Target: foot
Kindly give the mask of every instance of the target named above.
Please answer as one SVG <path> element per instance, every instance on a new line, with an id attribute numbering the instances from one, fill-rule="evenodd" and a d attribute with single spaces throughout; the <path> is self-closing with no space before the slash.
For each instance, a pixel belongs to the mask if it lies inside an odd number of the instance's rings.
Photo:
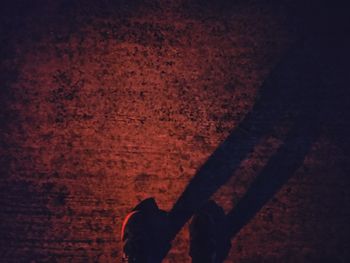
<path id="1" fill-rule="evenodd" d="M 170 248 L 170 244 L 167 240 L 167 233 L 169 226 L 167 215 L 165 211 L 159 209 L 154 199 L 152 197 L 144 200 L 135 207 L 126 217 L 123 223 L 121 234 L 123 245 L 123 261 L 130 263 L 156 263 L 161 262 L 161 260 Z"/>
<path id="2" fill-rule="evenodd" d="M 190 224 L 190 254 L 193 263 L 221 263 L 226 257 L 229 251 L 231 245 L 230 240 L 227 236 L 227 225 L 225 213 L 222 208 L 217 205 L 214 201 L 208 201 L 193 217 Z"/>

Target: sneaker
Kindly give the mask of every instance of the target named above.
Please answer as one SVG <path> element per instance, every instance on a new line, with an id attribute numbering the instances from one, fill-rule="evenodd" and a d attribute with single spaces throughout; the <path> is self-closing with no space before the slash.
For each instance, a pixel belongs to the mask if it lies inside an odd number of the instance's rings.
<path id="1" fill-rule="evenodd" d="M 221 263 L 226 258 L 231 246 L 230 238 L 226 235 L 227 231 L 227 220 L 223 209 L 217 205 L 214 201 L 208 201 L 193 217 L 190 224 L 190 255 L 192 258 L 192 263 Z"/>
<path id="2" fill-rule="evenodd" d="M 123 244 L 123 262 L 134 263 L 156 263 L 161 262 L 162 259 L 166 254 L 170 248 L 170 243 L 167 239 L 167 232 L 169 229 L 169 225 L 167 215 L 165 211 L 159 209 L 153 197 L 144 200 L 135 207 L 126 217 L 122 226 L 121 237 Z"/>

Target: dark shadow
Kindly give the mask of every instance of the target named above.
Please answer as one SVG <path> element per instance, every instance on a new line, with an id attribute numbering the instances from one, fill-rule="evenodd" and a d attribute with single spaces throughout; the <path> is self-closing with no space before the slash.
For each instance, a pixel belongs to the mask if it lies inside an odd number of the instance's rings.
<path id="1" fill-rule="evenodd" d="M 226 216 L 228 225 L 225 239 L 232 239 L 260 210 L 281 188 L 302 164 L 306 155 L 313 143 L 317 139 L 319 132 L 319 126 L 307 116 L 304 116 L 298 120 L 288 134 L 284 143 L 270 159 L 260 174 L 258 174 L 254 181 L 245 194 L 231 211 Z M 229 253 L 229 249 L 220 253 L 222 256 L 218 262 L 223 262 Z"/>
<path id="2" fill-rule="evenodd" d="M 303 46 L 298 46 L 293 48 L 271 74 L 264 83 L 258 100 L 252 110 L 239 125 L 217 149 L 209 158 L 193 178 L 168 215 L 173 223 L 171 240 L 198 208 L 203 206 L 213 193 L 217 191 L 219 187 L 226 183 L 243 160 L 252 152 L 263 136 L 267 134 L 280 120 L 287 118 L 298 123 L 307 123 L 310 119 L 317 119 L 318 111 L 317 100 L 314 100 L 312 95 L 318 85 L 317 80 L 309 77 L 315 75 L 317 70 L 313 65 L 312 57 L 305 56 L 306 51 Z M 304 158 L 303 154 L 300 158 Z"/>
<path id="3" fill-rule="evenodd" d="M 299 25 L 301 29 L 299 41 L 286 54 L 264 82 L 253 108 L 222 144 L 215 151 L 202 166 L 190 182 L 169 213 L 169 218 L 172 224 L 169 238 L 170 242 L 190 218 L 234 173 L 242 161 L 251 153 L 262 138 L 282 120 L 286 118 L 293 123 L 285 141 L 253 183 L 246 194 L 226 217 L 233 223 L 229 227 L 229 237 L 233 236 L 238 233 L 285 183 L 291 177 L 301 164 L 320 130 L 320 127 L 330 127 L 330 133 L 346 135 L 349 130 L 346 120 L 349 116 L 347 108 L 349 93 L 346 88 L 349 81 L 349 75 L 346 71 L 349 58 L 349 52 L 347 46 L 350 42 L 345 36 L 337 10 L 330 15 L 333 20 L 328 20 L 325 28 L 323 19 L 330 8 L 321 9 L 326 12 L 319 12 L 320 18 L 308 21 L 309 17 L 301 15 L 301 21 Z M 315 11 L 312 5 L 308 10 L 301 8 L 305 14 L 309 15 Z"/>
<path id="4" fill-rule="evenodd" d="M 344 122 L 349 115 L 347 109 L 348 93 L 345 88 L 349 78 L 345 70 L 345 62 L 349 52 L 343 47 L 335 51 L 330 45 L 329 39 L 315 37 L 301 39 L 285 56 L 263 84 L 256 103 L 251 111 L 208 159 L 195 175 L 173 207 L 169 214 L 172 227 L 169 238 L 171 241 L 190 218 L 233 174 L 240 164 L 254 149 L 257 144 L 280 120 L 288 118 L 293 124 L 293 128 L 289 132 L 284 144 L 271 159 L 265 168 L 236 207 L 228 215 L 229 222 L 234 222 L 230 227 L 230 236 L 234 236 L 242 228 L 285 183 L 293 174 L 303 161 L 321 127 L 339 127 L 332 130 L 337 134 L 341 133 L 341 129 L 349 129 L 336 122 L 340 119 Z M 342 135 L 348 133 L 343 131 Z"/>

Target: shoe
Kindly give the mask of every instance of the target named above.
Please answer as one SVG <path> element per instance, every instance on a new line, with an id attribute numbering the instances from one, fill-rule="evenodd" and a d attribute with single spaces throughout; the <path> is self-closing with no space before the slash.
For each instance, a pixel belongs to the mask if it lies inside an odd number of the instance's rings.
<path id="1" fill-rule="evenodd" d="M 221 263 L 226 258 L 231 246 L 230 238 L 226 235 L 227 231 L 227 220 L 223 209 L 217 205 L 214 201 L 208 201 L 193 217 L 190 224 L 190 255 L 192 258 L 192 263 Z"/>
<path id="2" fill-rule="evenodd" d="M 156 263 L 161 262 L 162 259 L 166 254 L 170 248 L 170 243 L 167 239 L 167 233 L 169 229 L 169 224 L 166 212 L 159 209 L 153 197 L 144 200 L 135 207 L 126 217 L 122 226 L 121 237 L 123 244 L 123 262 L 134 263 Z"/>

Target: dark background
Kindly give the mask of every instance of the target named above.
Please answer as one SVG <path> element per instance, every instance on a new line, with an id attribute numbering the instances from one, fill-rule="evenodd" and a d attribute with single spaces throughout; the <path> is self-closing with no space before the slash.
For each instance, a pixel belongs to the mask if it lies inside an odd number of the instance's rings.
<path id="1" fill-rule="evenodd" d="M 332 103 L 320 104 L 335 109 L 322 122 L 319 135 L 296 173 L 233 240 L 228 262 L 349 262 L 349 223 L 349 193 L 348 84 L 343 77 L 348 75 L 348 42 L 345 33 L 348 8 L 339 2 L 259 1 L 202 1 L 198 0 L 160 1 L 89 0 L 27 1 L 14 0 L 1 2 L 0 86 L 0 262 L 120 262 L 121 254 L 120 229 L 123 218 L 136 203 L 153 195 L 162 209 L 169 210 L 197 170 L 251 109 L 257 98 L 262 84 L 270 72 L 295 44 L 310 39 L 321 52 L 324 64 L 336 65 L 331 77 L 321 72 L 322 82 L 327 84 L 326 96 L 315 95 L 315 101 L 328 99 Z M 228 212 L 238 201 L 258 173 L 281 144 L 284 131 L 283 127 L 265 136 L 227 184 L 221 187 L 213 197 Z M 188 262 L 188 231 L 185 227 L 175 240 L 165 262 Z"/>

